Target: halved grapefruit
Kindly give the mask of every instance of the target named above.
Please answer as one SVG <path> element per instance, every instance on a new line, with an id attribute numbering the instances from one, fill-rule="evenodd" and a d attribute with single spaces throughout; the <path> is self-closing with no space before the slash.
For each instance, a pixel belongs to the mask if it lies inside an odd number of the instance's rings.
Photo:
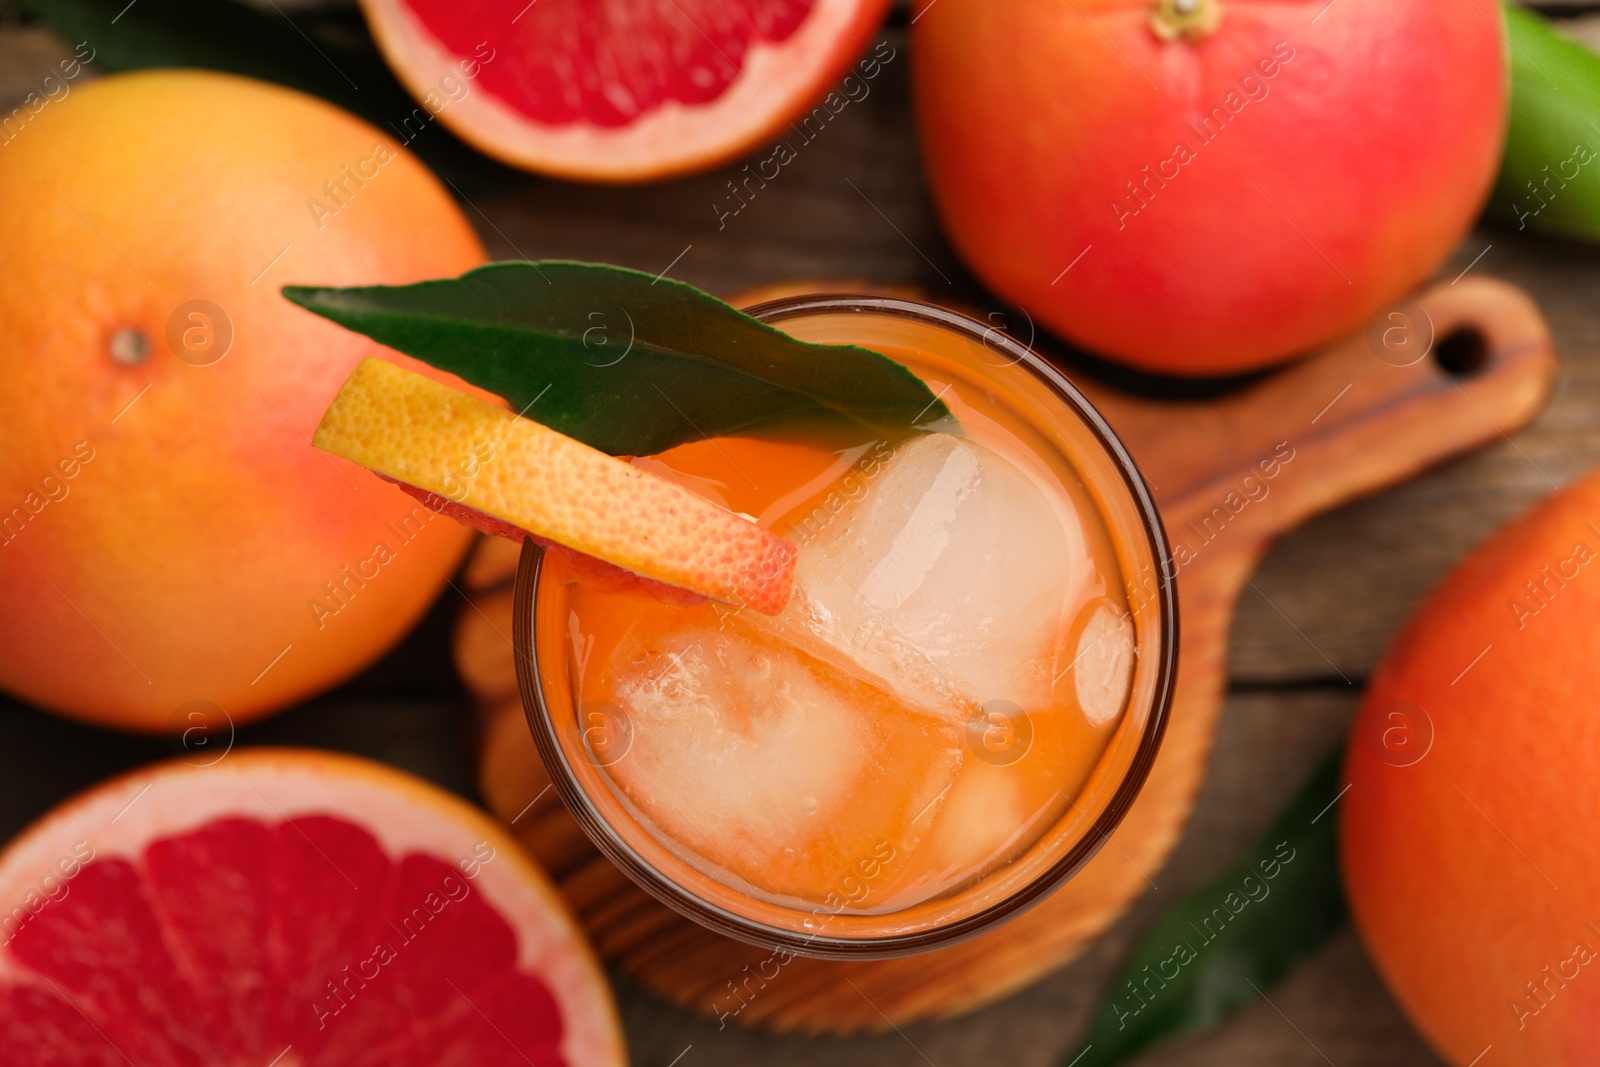
<path id="1" fill-rule="evenodd" d="M 471 1064 L 475 1067 L 611 1067 L 625 1062 L 617 1018 L 602 974 L 550 884 L 498 822 L 424 782 L 378 764 L 327 752 L 259 749 L 232 753 L 213 767 L 161 764 L 101 785 L 49 814 L 0 853 L 0 1063 L 55 1067 L 254 1065 L 261 1067 L 433 1067 Z"/>
<path id="2" fill-rule="evenodd" d="M 428 112 L 478 149 L 523 169 L 583 180 L 626 182 L 651 180 L 715 166 L 772 137 L 818 102 L 860 53 L 888 10 L 890 0 L 492 0 L 466 4 L 453 0 L 361 0 L 367 22 L 394 72 Z"/>

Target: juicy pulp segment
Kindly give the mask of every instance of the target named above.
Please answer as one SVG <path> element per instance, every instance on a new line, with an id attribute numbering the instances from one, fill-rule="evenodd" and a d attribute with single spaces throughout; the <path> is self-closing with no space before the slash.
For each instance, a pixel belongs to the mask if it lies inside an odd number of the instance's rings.
<path id="1" fill-rule="evenodd" d="M 791 542 L 700 496 L 544 426 L 395 365 L 370 358 L 359 364 L 326 412 L 312 440 L 316 447 L 354 461 L 390 479 L 413 485 L 557 543 L 653 579 L 771 615 L 783 610 L 791 591 L 796 550 Z"/>
<path id="2" fill-rule="evenodd" d="M 9 937 L 7 979 L 0 991 L 0 1062 L 95 1066 L 127 1062 L 173 1065 L 267 1062 L 291 1049 L 283 1062 L 304 1065 L 415 1065 L 446 1062 L 563 1066 L 561 1010 L 546 981 L 517 967 L 517 932 L 450 859 L 413 851 L 392 859 L 366 829 L 336 816 L 313 816 L 270 824 L 253 818 L 224 817 L 149 844 L 137 858 L 93 857 L 65 883 L 67 890 Z"/>
<path id="3" fill-rule="evenodd" d="M 513 0 L 498 4 L 462 4 L 457 0 L 406 0 L 416 17 L 444 46 L 459 56 L 473 56 L 483 41 L 492 40 L 514 53 L 516 61 L 485 62 L 478 76 L 486 90 L 534 121 L 554 125 L 581 121 L 604 127 L 624 126 L 668 102 L 695 105 L 717 99 L 741 73 L 750 47 L 788 39 L 810 12 L 815 0 L 685 0 L 656 4 L 618 4 L 595 0 L 545 0 L 536 6 Z"/>

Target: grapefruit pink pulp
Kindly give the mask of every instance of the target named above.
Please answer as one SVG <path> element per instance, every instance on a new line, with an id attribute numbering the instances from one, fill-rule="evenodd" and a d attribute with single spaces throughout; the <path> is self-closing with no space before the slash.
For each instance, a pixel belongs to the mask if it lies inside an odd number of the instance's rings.
<path id="1" fill-rule="evenodd" d="M 594 0 L 503 0 L 466 4 L 451 0 L 362 0 L 369 26 L 394 71 L 427 111 L 480 150 L 518 167 L 572 178 L 616 182 L 641 181 L 704 169 L 725 161 L 772 137 L 816 103 L 862 50 L 886 13 L 890 0 L 636 0 L 625 5 Z"/>
<path id="2" fill-rule="evenodd" d="M 131 773 L 65 804 L 14 841 L 0 858 L 0 1064 L 60 1067 L 256 1065 L 280 1067 L 437 1067 L 448 1063 L 486 1067 L 614 1067 L 625 1062 L 614 1009 L 599 969 L 548 882 L 497 822 L 425 782 L 367 761 L 314 751 L 250 750 L 202 770 L 177 762 Z"/>

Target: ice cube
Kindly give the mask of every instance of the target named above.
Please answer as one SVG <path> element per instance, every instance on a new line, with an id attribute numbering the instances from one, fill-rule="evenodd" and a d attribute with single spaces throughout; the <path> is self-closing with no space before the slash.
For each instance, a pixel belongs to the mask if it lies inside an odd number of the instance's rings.
<path id="1" fill-rule="evenodd" d="M 962 736 L 954 725 L 907 709 L 886 694 L 756 630 L 738 617 L 707 606 L 673 610 L 659 628 L 645 625 L 613 659 L 605 686 L 629 720 L 633 740 L 625 755 L 605 768 L 613 783 L 641 814 L 691 853 L 685 857 L 702 869 L 719 870 L 775 898 L 794 898 L 830 907 L 871 910 L 930 828 L 962 762 Z"/>
<path id="2" fill-rule="evenodd" d="M 1093 612 L 1082 631 L 1072 666 L 1077 701 L 1085 717 L 1092 726 L 1102 726 L 1119 716 L 1127 699 L 1134 666 L 1134 631 L 1131 618 L 1108 602 L 1102 602 Z"/>
<path id="3" fill-rule="evenodd" d="M 944 804 L 938 818 L 915 858 L 915 870 L 897 889 L 890 907 L 905 908 L 940 894 L 957 885 L 971 881 L 1014 853 L 1017 844 L 1036 828 L 1040 820 L 1028 808 L 1015 775 L 1001 768 L 969 760 Z"/>
<path id="4" fill-rule="evenodd" d="M 1043 487 L 1032 474 L 982 444 L 948 434 L 927 434 L 909 440 L 865 479 L 866 488 L 855 502 L 819 524 L 802 522 L 794 533 L 800 543 L 794 601 L 777 623 L 798 645 L 832 648 L 902 697 L 925 707 L 943 706 L 964 720 L 975 705 L 1003 699 L 1032 710 L 1052 704 L 1054 653 L 1066 612 L 1075 609 L 1094 570 L 1079 517 L 1062 493 Z"/>

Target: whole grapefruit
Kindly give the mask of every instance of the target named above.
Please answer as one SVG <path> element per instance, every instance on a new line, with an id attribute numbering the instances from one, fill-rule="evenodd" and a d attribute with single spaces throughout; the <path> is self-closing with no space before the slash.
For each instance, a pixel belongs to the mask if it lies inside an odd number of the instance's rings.
<path id="1" fill-rule="evenodd" d="M 315 451 L 308 438 L 345 377 L 376 345 L 288 303 L 277 290 L 288 281 L 330 284 L 404 283 L 461 272 L 484 259 L 475 234 L 440 184 L 390 136 L 320 101 L 288 90 L 218 73 L 156 72 L 111 77 L 82 85 L 40 111 L 0 153 L 0 378 L 6 410 L 0 421 L 0 633 L 0 686 L 21 698 L 97 723 L 155 732 L 181 722 L 179 708 L 201 700 L 241 723 L 345 679 L 392 646 L 435 597 L 467 545 L 468 531 L 410 502 L 359 468 Z"/>
<path id="2" fill-rule="evenodd" d="M 606 980 L 559 896 L 504 827 L 465 803 L 409 775 L 367 761 L 316 751 L 257 749 L 235 752 L 206 769 L 175 762 L 132 772 L 60 806 L 10 844 L 0 860 L 0 1062 L 61 1067 L 228 1064 L 322 1067 L 478 1065 L 488 1067 L 622 1067 L 626 1057 Z"/>
<path id="3" fill-rule="evenodd" d="M 1143 369 L 1192 376 L 1240 372 L 1268 365 L 1360 325 L 1374 310 L 1427 278 L 1461 240 L 1484 201 L 1498 162 L 1506 113 L 1507 79 L 1502 17 L 1496 0 L 1086 0 L 1071 5 L 1045 0 L 923 0 L 912 27 L 913 91 L 929 181 L 949 238 L 980 280 L 1070 341 Z"/>
<path id="4" fill-rule="evenodd" d="M 1600 821 L 1600 703 L 1600 475 L 1592 475 L 1548 500 L 1484 544 L 1437 588 L 1389 650 L 1373 679 L 1346 758 L 1349 791 L 1342 801 L 1341 848 L 1345 881 L 1354 919 L 1379 969 L 1411 1019 L 1448 1061 L 1463 1067 L 1493 1047 L 1483 1064 L 1593 1065 L 1600 1040 L 1600 859 L 1594 826 Z"/>
<path id="5" fill-rule="evenodd" d="M 475 147 L 515 167 L 582 180 L 636 183 L 710 168 L 755 148 L 765 148 L 716 207 L 721 218 L 737 213 L 842 112 L 870 96 L 884 67 L 899 55 L 887 41 L 860 55 L 889 9 L 890 0 L 638 0 L 625 4 L 578 0 L 484 0 L 468 5 L 451 0 L 361 0 L 368 23 L 391 68 L 416 98 L 418 107 L 399 126 L 419 133 L 435 117 Z"/>

